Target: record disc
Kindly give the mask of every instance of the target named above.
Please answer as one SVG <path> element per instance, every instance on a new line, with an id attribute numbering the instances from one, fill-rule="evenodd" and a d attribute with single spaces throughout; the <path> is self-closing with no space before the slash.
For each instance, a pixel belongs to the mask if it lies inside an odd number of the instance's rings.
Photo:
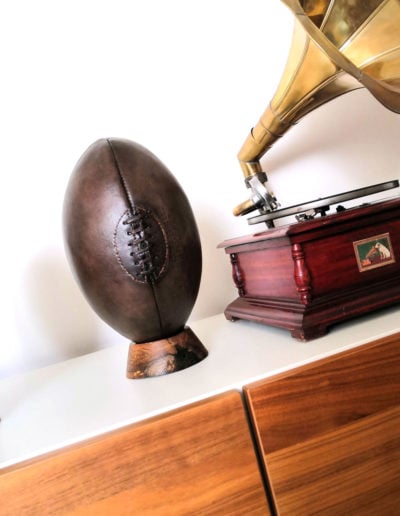
<path id="1" fill-rule="evenodd" d="M 294 215 L 298 216 L 314 209 L 316 213 L 320 212 L 324 212 L 328 210 L 330 206 L 336 204 L 354 199 L 359 198 L 378 193 L 395 188 L 399 186 L 399 180 L 392 180 L 389 181 L 358 189 L 353 190 L 300 204 L 291 206 L 286 208 L 279 209 L 247 219 L 249 224 L 254 224 L 264 222 L 272 221 L 275 219 Z"/>

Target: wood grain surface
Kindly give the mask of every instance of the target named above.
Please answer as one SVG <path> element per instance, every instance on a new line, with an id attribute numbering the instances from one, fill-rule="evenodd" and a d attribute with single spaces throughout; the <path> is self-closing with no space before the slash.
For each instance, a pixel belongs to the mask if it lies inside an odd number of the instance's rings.
<path id="1" fill-rule="evenodd" d="M 246 387 L 245 394 L 249 404 L 252 419 L 257 429 L 257 437 L 278 515 L 343 515 L 399 515 L 400 509 L 400 335 L 397 334 Z"/>
<path id="2" fill-rule="evenodd" d="M 186 407 L 140 424 L 136 424 L 35 460 L 0 471 L 0 495 L 2 516 L 70 514 L 79 515 L 181 515 L 185 514 L 214 515 L 270 514 L 240 394 L 235 391 Z"/>
<path id="3" fill-rule="evenodd" d="M 127 377 L 131 379 L 139 379 L 156 376 L 160 376 L 188 368 L 196 364 L 208 356 L 208 351 L 190 328 L 187 325 L 182 331 L 173 336 L 155 341 L 138 344 L 134 343 L 130 343 L 127 364 Z"/>
<path id="4" fill-rule="evenodd" d="M 378 414 L 350 424 L 315 438 L 270 454 L 267 459 L 268 472 L 271 478 L 280 515 L 311 514 L 379 516 L 400 514 L 400 406 Z"/>
<path id="5" fill-rule="evenodd" d="M 396 198 L 363 206 L 327 216 L 285 226 L 223 242 L 219 244 L 231 258 L 233 279 L 240 295 L 225 308 L 225 316 L 230 320 L 242 319 L 256 321 L 268 325 L 286 328 L 294 338 L 303 341 L 315 339 L 327 333 L 332 325 L 400 302 L 400 199 Z M 376 259 L 376 263 L 365 264 L 360 272 L 360 266 L 367 248 L 371 249 L 382 238 L 391 249 L 390 259 Z"/>

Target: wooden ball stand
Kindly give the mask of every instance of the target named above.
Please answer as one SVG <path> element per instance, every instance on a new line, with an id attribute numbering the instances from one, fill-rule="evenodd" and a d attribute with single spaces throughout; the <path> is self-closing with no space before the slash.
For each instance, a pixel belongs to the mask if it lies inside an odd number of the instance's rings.
<path id="1" fill-rule="evenodd" d="M 208 351 L 190 328 L 186 326 L 182 331 L 173 336 L 154 341 L 142 343 L 131 343 L 129 347 L 127 366 L 127 377 L 130 379 L 138 379 L 165 375 L 179 371 L 187 368 L 198 363 L 208 356 Z"/>

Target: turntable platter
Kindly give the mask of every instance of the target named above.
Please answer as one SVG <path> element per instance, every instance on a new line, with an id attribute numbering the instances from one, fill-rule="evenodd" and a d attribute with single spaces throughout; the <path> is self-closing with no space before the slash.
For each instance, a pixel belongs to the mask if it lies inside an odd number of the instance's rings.
<path id="1" fill-rule="evenodd" d="M 320 215 L 324 216 L 331 206 L 347 201 L 367 196 L 389 190 L 400 186 L 398 180 L 389 181 L 345 192 L 331 196 L 284 208 L 275 210 L 270 212 L 249 218 L 248 221 L 249 225 L 265 222 L 269 224 L 276 219 L 291 216 L 296 216 L 297 220 L 306 220 L 315 216 Z"/>

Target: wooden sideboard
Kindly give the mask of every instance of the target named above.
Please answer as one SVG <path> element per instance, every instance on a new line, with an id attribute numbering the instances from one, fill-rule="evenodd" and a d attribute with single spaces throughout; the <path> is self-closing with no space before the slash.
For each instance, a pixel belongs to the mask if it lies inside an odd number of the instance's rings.
<path id="1" fill-rule="evenodd" d="M 328 515 L 400 515 L 400 333 L 357 348 L 248 386 L 244 388 L 266 474 L 277 511 L 281 515 L 323 514 Z"/>
<path id="2" fill-rule="evenodd" d="M 184 514 L 218 515 L 223 514 L 270 514 L 239 392 L 229 392 L 141 423 L 133 425 L 23 464 L 6 468 L 0 475 L 1 514 L 9 516 L 37 514 L 111 515 L 134 514 L 142 515 L 163 514 L 179 515 Z"/>
<path id="3" fill-rule="evenodd" d="M 193 329 L 210 351 L 209 358 L 191 368 L 165 377 L 142 380 L 128 380 L 123 376 L 127 347 L 118 346 L 0 382 L 0 485 L 1 515 L 50 515 L 54 514 L 95 515 L 258 515 L 397 515 L 400 511 L 400 310 L 393 308 L 340 327 L 327 336 L 309 343 L 297 343 L 283 331 L 244 321 L 230 323 L 221 315 L 193 324 Z"/>

